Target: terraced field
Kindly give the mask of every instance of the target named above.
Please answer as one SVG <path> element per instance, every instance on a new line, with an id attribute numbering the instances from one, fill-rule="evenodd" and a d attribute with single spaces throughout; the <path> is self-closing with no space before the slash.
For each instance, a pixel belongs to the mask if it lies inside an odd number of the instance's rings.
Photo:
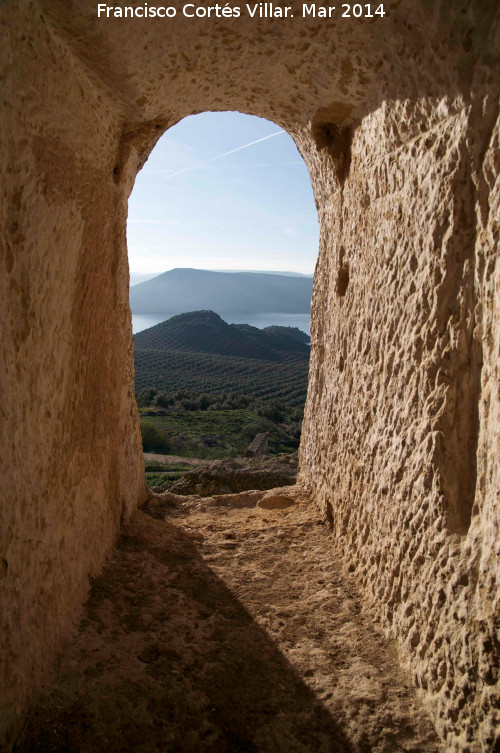
<path id="1" fill-rule="evenodd" d="M 135 388 L 137 393 L 146 388 L 153 387 L 170 393 L 181 389 L 212 394 L 227 392 L 250 395 L 266 401 L 278 400 L 292 407 L 302 406 L 305 402 L 308 376 L 308 358 L 290 356 L 281 362 L 267 361 L 255 359 L 225 356 L 196 352 L 184 352 L 172 350 L 136 349 L 135 356 Z"/>
<path id="2" fill-rule="evenodd" d="M 298 448 L 301 421 L 307 390 L 309 355 L 308 335 L 295 328 L 270 327 L 263 330 L 247 325 L 229 325 L 212 311 L 198 311 L 176 316 L 135 335 L 135 389 L 140 411 L 141 430 L 144 450 L 210 459 L 233 457 L 241 453 L 257 433 L 269 432 L 269 449 L 270 453 L 293 452 Z"/>

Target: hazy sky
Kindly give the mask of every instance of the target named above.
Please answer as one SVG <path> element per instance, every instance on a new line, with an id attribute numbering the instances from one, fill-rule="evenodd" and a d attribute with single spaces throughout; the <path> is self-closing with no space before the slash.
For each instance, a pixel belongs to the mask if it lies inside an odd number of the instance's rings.
<path id="1" fill-rule="evenodd" d="M 318 250 L 318 222 L 308 172 L 291 138 L 272 122 L 234 112 L 192 115 L 168 130 L 158 143 L 145 166 L 139 173 L 129 202 L 128 245 L 131 272 L 140 273 L 159 273 L 175 267 L 192 267 L 206 269 L 277 270 L 313 273 Z M 256 142 L 244 149 L 238 148 Z"/>

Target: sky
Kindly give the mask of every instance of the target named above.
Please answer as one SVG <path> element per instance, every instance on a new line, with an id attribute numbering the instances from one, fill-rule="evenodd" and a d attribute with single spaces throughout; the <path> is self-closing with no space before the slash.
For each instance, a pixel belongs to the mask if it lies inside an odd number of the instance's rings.
<path id="1" fill-rule="evenodd" d="M 214 270 L 259 270 L 313 273 L 318 251 L 318 221 L 308 171 L 291 138 L 274 123 L 257 117 L 234 112 L 208 112 L 186 118 L 168 130 L 159 141 L 137 178 L 130 200 L 127 230 L 130 273 L 158 274 L 176 267 L 189 267 Z"/>

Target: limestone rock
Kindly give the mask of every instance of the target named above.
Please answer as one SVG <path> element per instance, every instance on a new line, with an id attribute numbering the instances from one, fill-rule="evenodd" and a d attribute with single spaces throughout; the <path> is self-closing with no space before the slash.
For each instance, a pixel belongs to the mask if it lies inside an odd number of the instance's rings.
<path id="1" fill-rule="evenodd" d="M 196 470 L 188 472 L 177 482 L 168 486 L 168 490 L 176 494 L 208 496 L 213 495 L 235 493 L 247 490 L 259 490 L 272 489 L 276 487 L 295 484 L 297 476 L 297 453 L 263 457 L 258 459 L 233 458 L 229 460 L 215 461 Z"/>
<path id="2" fill-rule="evenodd" d="M 300 3 L 290 19 L 230 18 L 98 19 L 95 0 L 6 0 L 1 3 L 0 202 L 0 444 L 0 740 L 12 745 L 15 727 L 86 599 L 89 575 L 99 574 L 122 523 L 146 497 L 137 411 L 133 392 L 133 356 L 126 241 L 127 200 L 136 176 L 162 133 L 179 119 L 202 110 L 236 110 L 270 118 L 292 135 L 309 168 L 321 230 L 312 306 L 310 383 L 300 450 L 300 478 L 332 525 L 332 547 L 341 553 L 425 699 L 447 752 L 487 753 L 498 746 L 498 677 L 500 426 L 500 282 L 499 3 L 483 0 L 387 2 L 384 19 L 302 17 Z"/>

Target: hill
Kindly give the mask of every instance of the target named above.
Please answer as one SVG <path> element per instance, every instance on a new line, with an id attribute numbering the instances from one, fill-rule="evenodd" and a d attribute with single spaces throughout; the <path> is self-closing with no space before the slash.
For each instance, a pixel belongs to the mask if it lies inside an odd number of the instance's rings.
<path id="1" fill-rule="evenodd" d="M 263 329 L 264 332 L 275 334 L 286 335 L 293 338 L 299 342 L 309 345 L 310 343 L 310 336 L 301 330 L 297 327 L 285 326 L 271 325 Z"/>
<path id="2" fill-rule="evenodd" d="M 278 400 L 292 407 L 303 406 L 306 398 L 308 374 L 308 360 L 302 358 L 288 360 L 284 362 L 272 362 L 256 359 L 240 358 L 201 353 L 185 353 L 177 351 L 149 350 L 136 350 L 135 357 L 135 390 L 137 394 L 145 389 L 154 388 L 167 392 L 174 392 L 184 390 L 200 393 L 218 394 L 227 392 L 242 395 L 249 395 L 264 401 Z"/>
<path id="3" fill-rule="evenodd" d="M 222 458 L 239 454 L 256 434 L 263 431 L 270 431 L 269 445 L 271 453 L 296 451 L 300 435 L 300 426 L 307 389 L 309 354 L 308 336 L 297 328 L 272 326 L 263 330 L 244 324 L 229 324 L 211 310 L 180 314 L 135 335 L 135 389 L 140 412 L 143 447 L 184 456 Z"/>
<path id="4" fill-rule="evenodd" d="M 309 313 L 312 290 L 312 278 L 264 273 L 246 272 L 219 272 L 177 268 L 164 273 L 130 288 L 130 303 L 133 314 L 168 314 L 172 315 L 200 309 L 212 310 L 220 314 L 291 313 Z"/>
<path id="5" fill-rule="evenodd" d="M 296 328 L 286 327 L 269 327 L 263 330 L 246 324 L 228 324 L 217 314 L 212 311 L 206 310 L 175 315 L 166 321 L 142 331 L 134 336 L 135 350 L 153 350 L 208 353 L 226 356 L 275 361 L 282 361 L 291 356 L 305 359 L 309 358 L 308 336 Z"/>

